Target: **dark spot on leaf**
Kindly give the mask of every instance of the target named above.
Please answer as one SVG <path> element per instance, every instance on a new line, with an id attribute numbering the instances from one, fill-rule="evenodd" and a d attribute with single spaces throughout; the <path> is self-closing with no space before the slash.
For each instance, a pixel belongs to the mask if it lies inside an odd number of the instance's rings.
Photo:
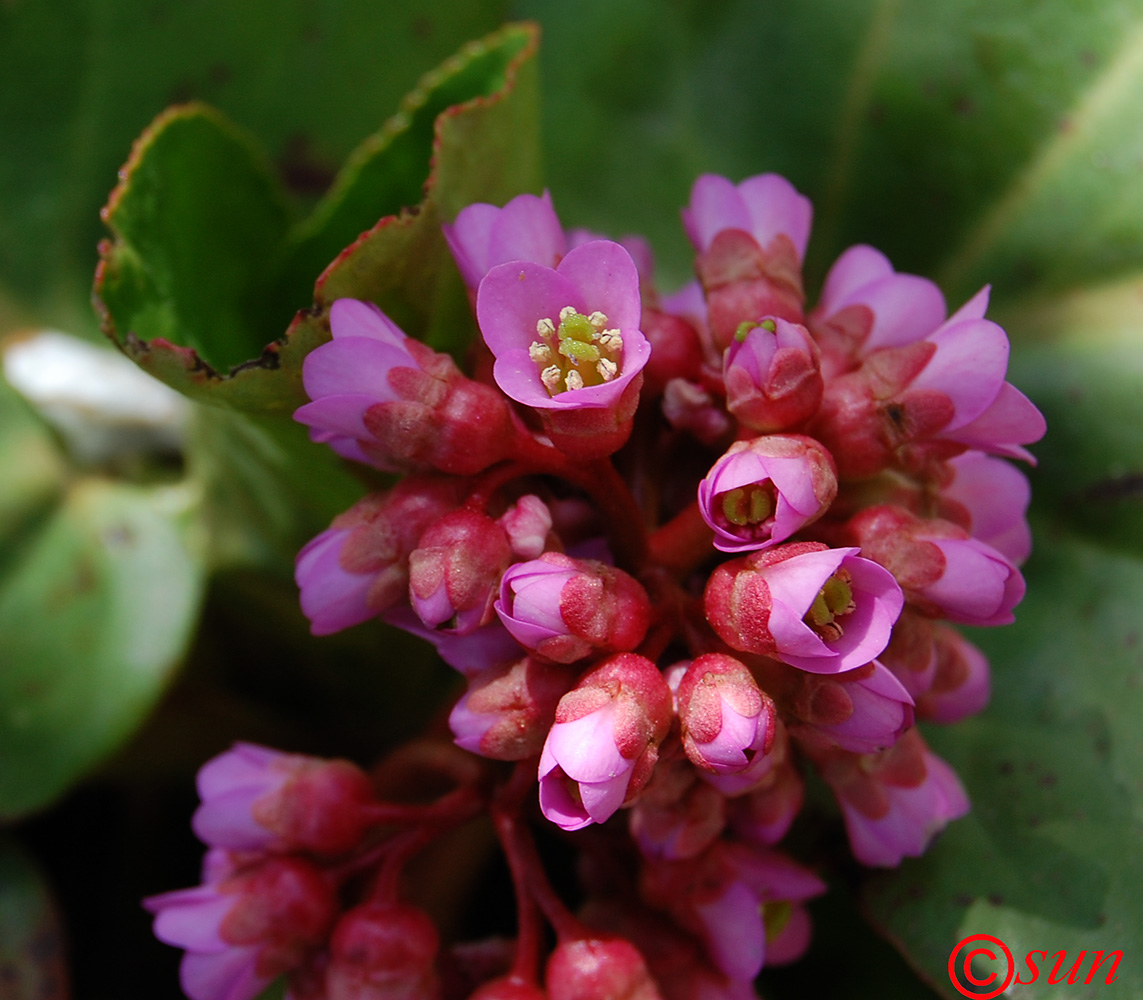
<path id="1" fill-rule="evenodd" d="M 336 174 L 335 165 L 321 158 L 314 149 L 311 137 L 304 133 L 296 132 L 287 137 L 281 154 L 278 159 L 278 170 L 287 188 L 300 195 L 319 196 L 329 188 Z"/>
<path id="2" fill-rule="evenodd" d="M 1102 480 L 1088 487 L 1081 493 L 1081 500 L 1088 502 L 1104 502 L 1125 499 L 1143 499 L 1143 473 L 1133 472 Z"/>
<path id="3" fill-rule="evenodd" d="M 1095 922 L 1097 926 L 1104 926 L 1107 922 L 1107 918 L 1106 914 L 1102 913 L 1098 913 L 1095 918 Z"/>
<path id="4" fill-rule="evenodd" d="M 166 104 L 183 104 L 191 101 L 200 95 L 195 81 L 190 78 L 183 78 L 174 82 L 168 90 Z"/>
<path id="5" fill-rule="evenodd" d="M 212 64 L 208 70 L 208 76 L 210 83 L 216 86 L 221 86 L 229 82 L 233 77 L 233 69 L 229 64 L 222 62 L 217 62 Z"/>
<path id="6" fill-rule="evenodd" d="M 1054 787 L 1058 782 L 1058 777 L 1054 774 L 1049 773 L 1040 777 L 1039 783 L 1042 787 L 1049 788 Z"/>
<path id="7" fill-rule="evenodd" d="M 1134 631 L 1129 631 L 1124 638 L 1124 645 L 1128 648 L 1133 648 L 1138 644 L 1139 638 L 1138 632 Z"/>
<path id="8" fill-rule="evenodd" d="M 972 114 L 975 109 L 975 104 L 969 97 L 962 95 L 953 100 L 953 112 L 961 116 Z"/>
<path id="9" fill-rule="evenodd" d="M 1097 55 L 1089 49 L 1080 50 L 1079 58 L 1081 65 L 1086 68 L 1093 68 L 1097 65 L 1098 59 Z"/>
<path id="10" fill-rule="evenodd" d="M 956 905 L 963 907 L 969 907 L 974 901 L 974 897 L 966 893 L 958 893 L 953 900 Z"/>
<path id="11" fill-rule="evenodd" d="M 991 893 L 987 898 L 989 904 L 998 907 L 1003 905 L 1004 901 L 1003 897 L 997 893 Z"/>
<path id="12" fill-rule="evenodd" d="M 868 114 L 868 119 L 871 124 L 877 126 L 885 124 L 887 116 L 887 109 L 883 102 L 875 101 L 871 103 Z"/>
<path id="13" fill-rule="evenodd" d="M 998 768 L 1000 774 L 1005 776 L 1012 775 L 1015 766 L 1009 761 L 1001 761 Z"/>
<path id="14" fill-rule="evenodd" d="M 108 548 L 123 548 L 134 544 L 135 540 L 134 534 L 128 526 L 124 525 L 117 525 L 108 529 L 104 532 L 102 537 L 105 544 Z"/>
<path id="15" fill-rule="evenodd" d="M 422 15 L 413 19 L 410 26 L 412 34 L 415 38 L 421 41 L 427 41 L 433 36 L 435 29 L 434 23 L 432 18 L 426 15 Z"/>
<path id="16" fill-rule="evenodd" d="M 1030 827 L 1034 828 L 1039 826 L 1042 821 L 1039 816 L 1033 815 L 1028 818 L 1027 822 Z"/>

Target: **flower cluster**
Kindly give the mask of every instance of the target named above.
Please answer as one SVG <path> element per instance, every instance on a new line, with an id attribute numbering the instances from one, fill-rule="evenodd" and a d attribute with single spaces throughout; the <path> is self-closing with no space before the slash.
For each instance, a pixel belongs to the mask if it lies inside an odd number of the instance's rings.
<path id="1" fill-rule="evenodd" d="M 195 1000 L 241 1000 L 284 971 L 294 1000 L 396 996 L 531 1000 L 545 997 L 748 998 L 760 968 L 798 958 L 811 938 L 806 901 L 825 890 L 820 877 L 778 848 L 803 806 L 803 771 L 812 766 L 833 792 L 856 860 L 888 868 L 919 854 L 969 803 L 953 770 L 928 749 L 914 722 L 952 723 L 984 708 L 990 687 L 987 658 L 947 623 L 1006 624 L 1025 591 L 1018 566 L 1030 551 L 1027 480 L 1009 462 L 1045 432 L 1040 413 L 1006 378 L 1008 338 L 986 315 L 987 288 L 949 317 L 941 290 L 864 245 L 847 249 L 829 271 L 817 304 L 807 308 L 802 275 L 812 205 L 783 178 L 770 173 L 736 184 L 715 175 L 698 178 L 682 220 L 696 252 L 696 282 L 669 296 L 657 291 L 647 245 L 564 230 L 547 195 L 466 208 L 445 231 L 481 329 L 467 376 L 452 360 L 407 337 L 373 304 L 340 299 L 329 312 L 333 340 L 308 355 L 303 379 L 313 401 L 296 413 L 317 441 L 403 480 L 361 501 L 303 549 L 296 567 L 302 607 L 319 635 L 377 616 L 428 639 L 468 685 L 448 717 L 457 746 L 494 764 L 448 765 L 456 788 L 432 804 L 391 802 L 357 769 L 241 747 L 203 768 L 196 829 L 212 849 L 204 887 L 150 899 L 160 938 L 185 948 L 184 987 Z M 481 962 L 445 961 L 431 920 L 400 896 L 399 869 L 448 827 L 489 811 L 515 881 L 520 934 L 504 954 L 486 942 Z M 570 832 L 607 823 L 609 836 L 582 838 L 585 905 L 573 916 L 547 882 L 529 814 L 534 805 L 549 823 Z M 541 976 L 543 919 L 558 939 Z"/>

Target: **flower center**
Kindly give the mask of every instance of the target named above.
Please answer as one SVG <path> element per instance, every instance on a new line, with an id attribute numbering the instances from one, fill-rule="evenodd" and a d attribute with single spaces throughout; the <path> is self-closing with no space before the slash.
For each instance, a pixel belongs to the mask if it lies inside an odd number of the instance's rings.
<path id="1" fill-rule="evenodd" d="M 775 491 L 772 483 L 768 480 L 763 483 L 756 483 L 733 489 L 719 495 L 721 510 L 730 528 L 748 528 L 761 524 L 771 517 L 775 506 Z"/>
<path id="2" fill-rule="evenodd" d="M 585 316 L 570 305 L 560 310 L 558 326 L 550 317 L 537 322 L 537 338 L 529 348 L 530 357 L 539 370 L 541 380 L 551 397 L 566 391 L 611 382 L 619 373 L 623 343 L 619 329 L 607 329 L 607 317 L 598 311 Z"/>
<path id="3" fill-rule="evenodd" d="M 855 610 L 850 575 L 842 568 L 832 575 L 825 583 L 815 598 L 803 620 L 811 628 L 825 641 L 834 641 L 842 637 L 844 630 L 839 619 L 844 618 Z"/>

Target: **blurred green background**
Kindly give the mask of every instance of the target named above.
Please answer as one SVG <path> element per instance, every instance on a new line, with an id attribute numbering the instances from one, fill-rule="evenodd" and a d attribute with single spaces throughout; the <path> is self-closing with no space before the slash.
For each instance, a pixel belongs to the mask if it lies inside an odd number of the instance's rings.
<path id="1" fill-rule="evenodd" d="M 134 235 L 115 251 L 117 308 L 209 336 L 224 328 L 223 370 L 281 334 L 336 250 L 386 214 L 417 202 L 428 173 L 434 104 L 504 90 L 516 124 L 458 121 L 430 208 L 448 218 L 481 184 L 549 188 L 565 224 L 652 239 L 664 288 L 686 280 L 690 260 L 677 215 L 696 174 L 782 172 L 816 203 L 806 282 L 812 298 L 831 259 L 853 241 L 874 243 L 900 268 L 935 278 L 954 307 L 986 281 L 1014 347 L 1010 378 L 1041 406 L 1050 424 L 1033 477 L 1036 551 L 1025 569 L 1030 591 L 1014 626 L 972 636 L 993 657 L 994 702 L 981 717 L 928 737 L 962 774 L 976 807 L 925 858 L 868 878 L 840 868 L 810 956 L 798 967 L 763 974 L 765 996 L 955 996 L 943 970 L 953 943 L 972 932 L 999 934 L 1015 952 L 1121 948 L 1126 958 L 1100 998 L 1143 996 L 1143 734 L 1143 620 L 1143 1 L 1123 0 L 675 0 L 480 2 L 425 0 L 2 0 L 0 17 L 0 342 L 49 326 L 103 343 L 90 299 L 103 207 L 136 138 L 169 104 L 203 100 L 231 119 L 185 193 L 186 155 L 157 144 L 147 160 L 156 205 L 137 192 L 118 214 Z M 453 678 L 415 647 L 368 625 L 322 641 L 309 638 L 290 575 L 294 550 L 366 487 L 309 445 L 287 417 L 196 404 L 181 447 L 87 455 L 8 387 L 0 383 L 0 819 L 0 997 L 86 997 L 177 997 L 177 952 L 153 942 L 139 896 L 197 882 L 198 848 L 189 830 L 195 768 L 237 738 L 367 761 L 417 728 Z M 280 227 L 286 247 L 255 303 L 225 300 L 219 277 L 250 257 L 249 211 L 266 188 L 261 225 Z M 543 28 L 537 59 L 501 41 L 429 82 L 401 119 L 382 129 L 423 73 L 506 21 L 529 18 Z M 406 303 L 430 337 L 457 323 L 455 282 L 430 306 Z M 174 319 L 157 315 L 164 286 L 145 265 L 161 258 L 182 300 Z M 183 230 L 157 235 L 166 207 L 185 195 Z M 352 152 L 371 136 L 342 177 L 343 198 L 319 202 Z M 144 259 L 135 253 L 152 235 L 163 253 Z M 863 927 L 865 915 L 908 960 Z M 506 82 L 502 70 L 519 55 L 519 79 Z M 1042 982 L 1025 995 L 1056 995 Z"/>

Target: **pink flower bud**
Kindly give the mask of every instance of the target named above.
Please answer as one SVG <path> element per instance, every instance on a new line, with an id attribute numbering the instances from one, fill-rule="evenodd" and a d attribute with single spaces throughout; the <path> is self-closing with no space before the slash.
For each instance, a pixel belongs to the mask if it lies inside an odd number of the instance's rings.
<path id="1" fill-rule="evenodd" d="M 513 426 L 507 404 L 493 388 L 465 378 L 447 355 L 439 354 L 408 337 L 373 304 L 341 298 L 330 309 L 330 326 L 334 339 L 310 352 L 305 361 L 302 379 L 312 402 L 296 410 L 294 418 L 310 427 L 313 440 L 329 444 L 338 454 L 390 471 L 436 469 L 461 476 L 478 472 L 506 457 L 511 450 Z"/>
<path id="2" fill-rule="evenodd" d="M 823 362 L 829 375 L 836 375 L 856 366 L 864 355 L 881 348 L 901 346 L 919 340 L 936 330 L 946 319 L 945 299 L 936 285 L 924 278 L 895 271 L 886 256 L 868 245 L 857 245 L 845 250 L 831 268 L 824 283 L 820 301 L 810 316 L 809 325 L 823 351 Z"/>
<path id="3" fill-rule="evenodd" d="M 804 739 L 822 740 L 857 753 L 871 753 L 890 747 L 913 722 L 913 700 L 894 674 L 876 661 L 844 673 L 829 676 L 801 674 L 792 709 L 799 724 L 790 724 L 793 734 Z"/>
<path id="4" fill-rule="evenodd" d="M 766 754 L 773 739 L 775 715 L 773 703 L 759 688 L 746 666 L 736 659 L 721 653 L 702 654 L 693 661 L 680 682 L 675 697 L 685 753 L 696 766 L 715 773 L 731 774 L 744 771 L 755 757 Z"/>
<path id="5" fill-rule="evenodd" d="M 334 930 L 330 945 L 330 959 L 326 975 L 328 1000 L 391 1000 L 398 997 L 410 1000 L 437 1000 L 440 994 L 434 965 L 439 943 L 436 927 L 424 912 L 411 906 L 389 903 L 366 903 L 343 913 Z"/>
<path id="6" fill-rule="evenodd" d="M 822 515 L 836 497 L 837 483 L 831 456 L 813 439 L 798 435 L 771 435 L 736 442 L 714 465 L 698 487 L 699 508 L 704 520 L 715 532 L 715 547 L 723 551 L 738 552 L 761 548 L 784 540 Z"/>
<path id="7" fill-rule="evenodd" d="M 494 267 L 480 284 L 476 314 L 483 338 L 496 358 L 493 373 L 497 384 L 510 398 L 538 410 L 546 431 L 555 445 L 575 458 L 593 458 L 614 453 L 628 438 L 650 347 L 639 328 L 641 308 L 638 277 L 634 263 L 622 246 L 604 240 L 576 246 L 554 269 L 522 260 Z"/>
<path id="8" fill-rule="evenodd" d="M 538 496 L 527 494 L 519 498 L 497 521 L 507 536 L 514 556 L 524 560 L 537 558 L 545 551 L 553 525 L 552 514 L 548 507 Z"/>
<path id="9" fill-rule="evenodd" d="M 332 888 L 313 865 L 299 858 L 271 858 L 220 883 L 153 896 L 143 901 L 146 908 L 155 915 L 154 933 L 162 942 L 186 949 L 179 971 L 183 990 L 191 1000 L 249 1000 L 259 994 L 276 976 L 300 965 L 311 951 L 324 943 L 338 906 Z"/>
<path id="10" fill-rule="evenodd" d="M 1018 569 L 1003 555 L 951 523 L 937 519 L 922 519 L 898 507 L 882 505 L 865 509 L 848 522 L 845 530 L 867 556 L 889 569 L 900 584 L 908 600 L 925 614 L 961 623 L 980 626 L 1005 624 L 1014 620 L 1013 608 L 1024 598 L 1025 583 Z"/>
<path id="11" fill-rule="evenodd" d="M 581 679 L 575 688 L 561 698 L 539 762 L 540 806 L 547 819 L 566 830 L 580 829 L 594 822 L 605 822 L 623 803 L 632 801 L 648 781 L 658 757 L 658 747 L 669 731 L 672 713 L 672 693 L 656 666 L 646 658 L 630 653 L 620 653 L 605 660 Z"/>
<path id="12" fill-rule="evenodd" d="M 729 346 L 740 324 L 774 316 L 801 323 L 803 299 L 801 263 L 809 233 L 812 210 L 809 200 L 797 193 L 789 182 L 773 173 L 750 178 L 736 186 L 722 176 L 702 175 L 693 185 L 689 207 L 683 211 L 684 225 L 698 253 L 695 266 L 706 295 L 709 327 L 715 346 L 720 350 Z"/>
<path id="13" fill-rule="evenodd" d="M 905 856 L 917 857 L 924 853 L 933 837 L 951 821 L 967 813 L 969 803 L 955 772 L 942 760 L 930 752 L 916 729 L 909 729 L 895 746 L 878 754 L 859 756 L 836 752 L 818 765 L 823 777 L 833 790 L 842 809 L 853 854 L 863 864 L 879 867 L 896 867 Z"/>
<path id="14" fill-rule="evenodd" d="M 879 661 L 890 670 L 915 701 L 928 690 L 932 683 L 937 667 L 937 655 L 934 640 L 934 623 L 907 605 L 894 627 L 889 645 L 879 656 Z"/>
<path id="15" fill-rule="evenodd" d="M 804 783 L 787 750 L 788 741 L 780 725 L 774 748 L 770 753 L 771 767 L 763 782 L 748 793 L 728 800 L 728 822 L 737 837 L 744 841 L 761 846 L 773 846 L 784 837 L 802 807 L 804 796 Z"/>
<path id="16" fill-rule="evenodd" d="M 408 586 L 407 558 L 427 526 L 453 508 L 459 501 L 463 481 L 457 479 L 410 476 L 386 493 L 370 494 L 334 520 L 330 528 L 313 539 L 298 553 L 295 572 L 302 610 L 311 621 L 311 629 L 314 635 L 328 635 L 383 613 L 406 598 Z"/>
<path id="17" fill-rule="evenodd" d="M 1023 563 L 1031 552 L 1032 539 L 1026 516 L 1031 492 L 1027 477 L 1009 462 L 975 451 L 971 451 L 950 460 L 946 465 L 952 474 L 951 480 L 940 488 L 941 497 L 947 505 L 950 501 L 964 510 L 964 526 L 970 535 L 995 549 L 1016 565 Z M 962 523 L 958 518 L 947 518 Z"/>
<path id="18" fill-rule="evenodd" d="M 818 896 L 826 887 L 816 876 L 776 851 L 745 844 L 720 841 L 699 858 L 675 862 L 649 862 L 644 866 L 641 887 L 644 898 L 651 904 L 669 912 L 678 924 L 700 937 L 713 964 L 732 981 L 753 981 L 767 960 L 767 938 L 766 913 L 777 905 L 778 911 L 785 911 L 789 904 Z"/>
<path id="19" fill-rule="evenodd" d="M 988 704 L 991 692 L 989 663 L 984 653 L 953 629 L 939 625 L 934 627 L 934 634 L 937 666 L 932 685 L 917 702 L 917 713 L 921 718 L 943 724 L 951 724 L 982 711 Z"/>
<path id="20" fill-rule="evenodd" d="M 723 368 L 728 408 L 742 424 L 763 433 L 786 430 L 803 423 L 817 411 L 822 397 L 823 386 L 818 349 L 805 327 L 779 318 L 769 318 L 747 331 L 744 336 L 736 335 L 725 353 Z"/>
<path id="21" fill-rule="evenodd" d="M 529 261 L 554 268 L 567 249 L 567 242 L 549 195 L 546 190 L 541 197 L 525 193 L 514 198 L 501 208 L 485 203 L 474 203 L 462 210 L 452 225 L 444 224 L 442 230 L 467 287 L 474 294 L 483 278 L 495 266 L 511 261 Z"/>
<path id="22" fill-rule="evenodd" d="M 409 596 L 413 609 L 430 629 L 443 625 L 460 634 L 467 634 L 494 619 L 493 606 L 502 574 L 511 562 L 512 554 L 506 533 L 493 519 L 478 511 L 464 508 L 447 513 L 426 529 L 409 558 Z"/>
<path id="23" fill-rule="evenodd" d="M 705 594 L 706 616 L 719 636 L 734 649 L 769 656 L 809 672 L 834 674 L 866 664 L 884 649 L 903 604 L 903 595 L 891 573 L 869 560 L 857 556 L 858 548 L 829 548 L 819 543 L 795 543 L 759 552 L 722 564 L 711 575 Z"/>
<path id="24" fill-rule="evenodd" d="M 368 823 L 364 809 L 374 801 L 373 787 L 365 772 L 347 760 L 328 760 L 279 752 L 249 743 L 237 743 L 232 749 L 207 762 L 198 772 L 197 785 L 202 802 L 191 821 L 195 834 L 208 845 L 241 851 L 303 851 L 336 855 L 356 847 Z"/>
<path id="25" fill-rule="evenodd" d="M 499 598 L 494 608 L 507 629 L 521 644 L 545 658 L 568 664 L 591 654 L 632 650 L 642 641 L 650 621 L 650 602 L 642 586 L 623 571 L 594 560 L 576 559 L 550 551 L 539 558 L 512 566 L 502 577 Z"/>
<path id="26" fill-rule="evenodd" d="M 645 857 L 667 860 L 677 860 L 696 856 L 712 844 L 725 827 L 726 798 L 712 786 L 700 780 L 693 767 L 684 759 L 661 760 L 655 768 L 651 781 L 631 808 L 628 828 Z"/>
<path id="27" fill-rule="evenodd" d="M 468 691 L 450 713 L 449 723 L 458 746 L 485 757 L 500 760 L 523 760 L 540 752 L 555 716 L 556 705 L 571 686 L 575 676 L 569 669 L 524 656 L 515 662 L 481 671 L 470 678 Z"/>
<path id="28" fill-rule="evenodd" d="M 597 937 L 568 940 L 559 943 L 548 959 L 545 980 L 549 1000 L 662 1000 L 640 952 L 629 942 L 620 938 Z"/>

